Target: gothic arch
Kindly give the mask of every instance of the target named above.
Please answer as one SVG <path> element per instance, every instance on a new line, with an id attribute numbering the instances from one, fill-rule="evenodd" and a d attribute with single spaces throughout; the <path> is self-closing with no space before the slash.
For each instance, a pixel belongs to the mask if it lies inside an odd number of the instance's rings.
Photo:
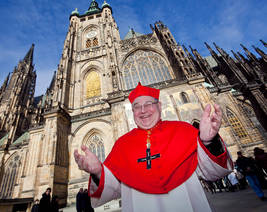
<path id="1" fill-rule="evenodd" d="M 98 66 L 94 65 L 90 65 L 87 69 L 83 71 L 81 75 L 82 85 L 81 94 L 82 98 L 82 102 L 84 102 L 84 100 L 98 96 L 100 96 L 102 93 L 102 89 L 103 81 L 102 77 L 101 68 Z M 96 81 L 94 77 L 90 79 L 90 74 L 92 74 L 93 72 L 96 77 L 97 75 L 97 79 Z M 95 95 L 88 95 L 88 91 L 89 93 L 91 88 Z M 94 83 L 90 83 L 91 80 Z"/>
<path id="2" fill-rule="evenodd" d="M 83 31 L 82 32 L 82 48 L 85 49 L 96 46 L 99 46 L 100 37 L 99 28 L 97 25 L 91 24 L 89 26 L 85 27 Z M 95 35 L 93 34 L 90 35 L 88 33 L 90 32 L 95 33 Z M 91 37 L 86 36 L 88 35 Z"/>
<path id="3" fill-rule="evenodd" d="M 84 138 L 82 142 L 82 144 L 88 147 L 92 153 L 94 153 L 102 163 L 105 159 L 105 151 L 103 138 L 103 134 L 100 130 L 93 128 L 95 129 L 91 129 Z"/>
<path id="4" fill-rule="evenodd" d="M 73 137 L 72 138 L 77 134 L 79 130 L 85 126 L 90 123 L 97 122 L 101 122 L 110 126 L 111 126 L 111 122 L 101 119 L 95 119 L 93 120 L 89 120 L 85 122 L 78 126 L 72 134 Z"/>
<path id="5" fill-rule="evenodd" d="M 84 89 L 85 94 L 85 98 L 88 99 L 94 97 L 100 96 L 101 94 L 101 78 L 99 72 L 98 73 L 97 69 L 91 69 L 85 77 L 84 81 L 85 85 L 85 91 Z"/>
<path id="6" fill-rule="evenodd" d="M 188 94 L 185 92 L 181 92 L 180 95 L 180 97 L 183 103 L 185 104 L 190 102 L 190 100 Z"/>
<path id="7" fill-rule="evenodd" d="M 4 173 L 1 185 L 0 186 L 0 199 L 11 199 L 12 197 L 12 195 L 16 181 L 20 165 L 20 161 L 21 159 L 19 154 L 17 153 L 19 152 L 15 152 L 14 154 L 9 157 L 4 167 Z"/>
<path id="8" fill-rule="evenodd" d="M 168 60 L 166 56 L 160 51 L 157 49 L 150 47 L 137 47 L 133 49 L 126 54 L 123 58 L 120 64 L 121 69 L 126 59 L 135 52 L 139 50 L 150 51 L 155 52 L 161 56 L 162 57 L 168 62 Z"/>
<path id="9" fill-rule="evenodd" d="M 147 85 L 163 81 L 169 80 L 174 78 L 170 67 L 168 61 L 161 54 L 154 50 L 149 48 L 137 48 L 126 55 L 123 61 L 122 66 L 122 76 L 124 84 L 124 88 L 127 90 L 131 89 L 135 87 L 139 81 L 144 85 Z"/>
<path id="10" fill-rule="evenodd" d="M 83 34 L 89 31 L 90 29 L 99 30 L 99 26 L 95 24 L 90 24 L 84 28 L 82 32 Z"/>

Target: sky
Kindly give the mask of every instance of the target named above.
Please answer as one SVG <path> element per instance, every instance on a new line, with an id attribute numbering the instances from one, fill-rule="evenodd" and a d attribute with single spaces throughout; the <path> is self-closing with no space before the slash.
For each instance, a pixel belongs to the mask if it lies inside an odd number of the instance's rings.
<path id="1" fill-rule="evenodd" d="M 132 0 L 106 0 L 112 8 L 114 17 L 119 29 L 122 40 L 129 30 L 129 27 L 140 33 L 145 34 L 152 33 L 149 25 L 161 20 L 170 30 L 177 42 L 188 47 L 190 45 L 199 51 L 202 56 L 206 56 L 210 55 L 203 42 L 208 42 L 213 48 L 212 43 L 214 42 L 225 50 L 230 54 L 230 50 L 243 52 L 240 43 L 244 45 L 251 51 L 256 54 L 251 45 L 259 47 L 267 53 L 266 49 L 259 40 L 261 39 L 267 42 L 267 0 L 224 0 L 220 1 L 216 0 L 148 0 L 144 1 Z M 67 32 L 69 24 L 69 16 L 76 7 L 82 15 L 89 7 L 92 0 L 0 0 L 0 87 L 8 73 L 13 71 L 14 67 L 18 64 L 19 60 L 23 59 L 33 43 L 35 44 L 34 57 L 34 61 L 37 77 L 35 96 L 43 94 L 49 85 L 54 71 L 56 71 L 63 49 L 63 45 Z M 104 0 L 96 0 L 101 8 L 101 6 Z"/>

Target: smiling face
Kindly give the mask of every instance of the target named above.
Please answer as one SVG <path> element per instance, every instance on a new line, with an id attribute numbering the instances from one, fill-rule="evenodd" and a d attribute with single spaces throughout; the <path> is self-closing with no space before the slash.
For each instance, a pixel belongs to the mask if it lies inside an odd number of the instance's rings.
<path id="1" fill-rule="evenodd" d="M 155 126 L 160 119 L 161 117 L 161 103 L 156 99 L 150 96 L 140 96 L 136 98 L 132 104 L 132 108 L 134 116 L 134 119 L 137 126 L 143 129 L 150 129 Z"/>

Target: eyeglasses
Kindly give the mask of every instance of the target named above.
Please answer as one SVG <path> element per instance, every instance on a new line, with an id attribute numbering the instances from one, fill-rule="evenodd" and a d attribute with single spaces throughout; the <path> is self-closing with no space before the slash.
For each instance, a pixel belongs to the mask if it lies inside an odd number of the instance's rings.
<path id="1" fill-rule="evenodd" d="M 151 110 L 153 107 L 153 105 L 158 103 L 158 101 L 154 102 L 150 102 L 150 101 L 142 105 L 138 104 L 134 104 L 133 107 L 132 106 L 134 112 L 138 112 L 142 111 L 142 106 L 143 108 L 143 110 L 148 111 L 146 110 Z"/>

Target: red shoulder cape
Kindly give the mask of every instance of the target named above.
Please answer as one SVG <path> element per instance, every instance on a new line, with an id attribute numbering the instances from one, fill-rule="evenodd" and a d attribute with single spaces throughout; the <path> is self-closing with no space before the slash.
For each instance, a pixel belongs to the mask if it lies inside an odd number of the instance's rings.
<path id="1" fill-rule="evenodd" d="M 197 166 L 197 142 L 198 130 L 191 125 L 185 122 L 169 121 L 160 121 L 158 125 L 152 130 L 151 139 L 151 155 L 160 154 L 160 158 L 153 159 L 151 162 L 151 169 L 146 169 L 146 162 L 137 162 L 137 160 L 146 156 L 146 146 L 147 134 L 146 130 L 136 128 L 118 139 L 115 144 L 111 152 L 103 164 L 116 176 L 116 178 L 130 187 L 145 193 L 158 194 L 167 193 L 187 180 L 195 170 Z"/>

